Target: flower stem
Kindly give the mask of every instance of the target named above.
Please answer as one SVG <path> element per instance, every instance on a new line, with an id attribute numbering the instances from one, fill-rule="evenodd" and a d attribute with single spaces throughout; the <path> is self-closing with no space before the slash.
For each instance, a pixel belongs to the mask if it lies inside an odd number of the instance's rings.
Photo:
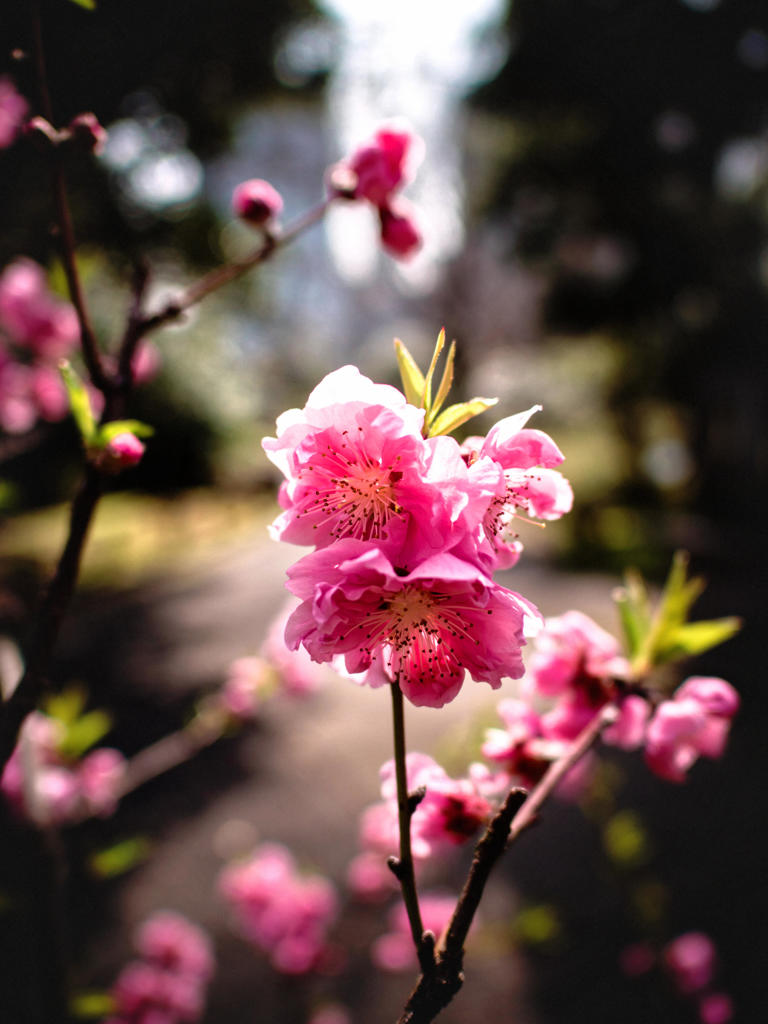
<path id="1" fill-rule="evenodd" d="M 413 939 L 423 971 L 426 965 L 422 962 L 426 959 L 428 965 L 434 963 L 431 948 L 425 949 L 424 933 L 415 881 L 411 843 L 410 823 L 412 814 L 407 787 L 406 753 L 403 696 L 397 681 L 391 684 L 393 723 L 394 753 L 397 793 L 399 832 L 399 859 L 396 864 L 391 864 L 400 883 Z"/>

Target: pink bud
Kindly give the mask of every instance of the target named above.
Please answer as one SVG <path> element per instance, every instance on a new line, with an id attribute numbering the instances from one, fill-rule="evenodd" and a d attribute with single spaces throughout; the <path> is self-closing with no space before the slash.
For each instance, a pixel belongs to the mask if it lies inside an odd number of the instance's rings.
<path id="1" fill-rule="evenodd" d="M 727 1024 L 732 1018 L 734 1009 L 732 1000 L 726 993 L 714 992 L 703 997 L 699 1003 L 699 1014 L 702 1024 Z"/>
<path id="2" fill-rule="evenodd" d="M 680 991 L 684 993 L 696 992 L 706 987 L 712 979 L 715 967 L 716 953 L 712 940 L 703 932 L 689 932 L 681 935 L 668 944 L 664 951 L 664 961 Z"/>
<path id="3" fill-rule="evenodd" d="M 73 141 L 89 151 L 97 155 L 102 154 L 107 138 L 107 133 L 96 117 L 92 112 L 84 112 L 73 118 L 68 127 Z"/>
<path id="4" fill-rule="evenodd" d="M 379 208 L 382 246 L 395 258 L 406 260 L 412 257 L 422 245 L 422 237 L 414 221 L 412 209 L 404 200 L 400 199 L 395 202 Z"/>
<path id="5" fill-rule="evenodd" d="M 234 190 L 232 198 L 232 208 L 236 216 L 255 226 L 262 226 L 278 215 L 282 211 L 283 203 L 281 196 L 267 181 L 260 179 L 250 179 L 238 185 Z"/>
<path id="6" fill-rule="evenodd" d="M 133 434 L 129 432 L 123 432 L 112 438 L 105 447 L 91 452 L 91 460 L 101 471 L 112 474 L 118 473 L 125 469 L 131 468 L 138 464 L 142 457 L 146 446 Z"/>

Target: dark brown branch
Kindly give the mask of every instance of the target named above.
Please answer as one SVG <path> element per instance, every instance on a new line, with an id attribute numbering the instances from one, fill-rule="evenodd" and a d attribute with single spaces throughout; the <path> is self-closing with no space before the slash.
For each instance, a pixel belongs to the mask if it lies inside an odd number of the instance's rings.
<path id="1" fill-rule="evenodd" d="M 106 394 L 111 389 L 111 382 L 104 370 L 100 353 L 86 304 L 75 257 L 76 246 L 63 169 L 63 159 L 60 149 L 55 146 L 50 150 L 52 191 L 56 213 L 62 259 L 70 297 L 78 319 L 83 357 L 93 384 Z M 32 1 L 33 40 L 36 72 L 41 108 L 46 119 L 53 124 L 53 113 L 48 86 L 40 13 L 38 0 Z"/>
<path id="2" fill-rule="evenodd" d="M 593 746 L 604 729 L 615 720 L 617 712 L 614 705 L 607 705 L 582 731 L 562 757 L 554 762 L 529 795 L 520 789 L 512 789 L 477 845 L 468 877 L 452 918 L 435 948 L 436 961 L 434 968 L 420 976 L 397 1024 L 429 1024 L 452 1000 L 463 984 L 464 943 L 492 869 L 506 848 L 534 823 L 541 808 L 563 778 Z"/>
<path id="3" fill-rule="evenodd" d="M 102 475 L 94 468 L 88 465 L 84 478 L 72 504 L 68 536 L 55 573 L 44 597 L 24 647 L 26 668 L 16 688 L 0 710 L 0 774 L 14 748 L 20 728 L 27 714 L 35 709 L 47 684 L 47 675 L 54 647 L 77 580 L 81 558 L 93 513 L 103 490 Z"/>

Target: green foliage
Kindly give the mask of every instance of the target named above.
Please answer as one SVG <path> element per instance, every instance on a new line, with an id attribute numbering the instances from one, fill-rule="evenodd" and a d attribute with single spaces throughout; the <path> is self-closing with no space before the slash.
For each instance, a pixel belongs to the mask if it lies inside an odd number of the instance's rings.
<path id="1" fill-rule="evenodd" d="M 703 653 L 733 636 L 741 627 L 741 621 L 736 617 L 688 622 L 692 607 L 706 585 L 700 577 L 688 578 L 688 555 L 683 552 L 677 552 L 657 606 L 652 609 L 646 585 L 641 576 L 633 572 L 627 574 L 624 587 L 617 589 L 613 596 L 619 611 L 627 651 L 635 678 L 640 678 L 656 667 Z"/>
<path id="2" fill-rule="evenodd" d="M 140 438 L 151 437 L 154 433 L 154 428 L 138 420 L 130 419 L 111 421 L 100 427 L 96 433 L 95 442 L 98 447 L 104 447 L 117 436 L 124 433 L 131 433 Z"/>
<path id="3" fill-rule="evenodd" d="M 151 852 L 151 843 L 144 836 L 136 836 L 121 841 L 113 845 L 91 854 L 88 860 L 88 868 L 95 877 L 102 879 L 109 879 L 125 873 L 146 860 Z"/>
<path id="4" fill-rule="evenodd" d="M 110 716 L 104 710 L 95 710 L 84 712 L 87 696 L 83 687 L 74 686 L 69 688 L 61 693 L 49 696 L 43 704 L 43 709 L 46 714 L 55 719 L 63 726 L 63 735 L 57 745 L 58 750 L 62 757 L 71 760 L 76 760 L 94 746 L 110 731 L 112 724 Z"/>
<path id="5" fill-rule="evenodd" d="M 411 354 L 399 339 L 395 339 L 395 351 L 406 398 L 409 403 L 425 410 L 425 425 L 428 437 L 450 433 L 470 419 L 486 411 L 496 404 L 499 400 L 477 397 L 467 402 L 455 404 L 440 412 L 453 383 L 455 356 L 455 341 L 451 344 L 435 399 L 432 401 L 432 383 L 438 360 L 445 344 L 445 330 L 441 329 L 426 376 L 422 374 Z"/>
<path id="6" fill-rule="evenodd" d="M 522 909 L 517 915 L 513 924 L 513 934 L 516 941 L 523 945 L 540 947 L 550 945 L 561 936 L 561 925 L 555 908 L 548 904 L 537 904 Z"/>
<path id="7" fill-rule="evenodd" d="M 609 858 L 619 866 L 625 868 L 639 867 L 650 859 L 651 853 L 648 836 L 644 826 L 636 813 L 630 810 L 622 810 L 613 815 L 606 824 L 603 833 L 603 844 Z"/>
<path id="8" fill-rule="evenodd" d="M 67 392 L 70 408 L 83 441 L 87 445 L 93 444 L 96 434 L 96 423 L 87 389 L 81 378 L 67 360 L 60 360 L 59 369 Z"/>
<path id="9" fill-rule="evenodd" d="M 116 1008 L 114 1000 L 106 991 L 84 991 L 74 994 L 70 1002 L 70 1013 L 76 1018 L 86 1020 L 100 1020 L 113 1014 Z"/>
<path id="10" fill-rule="evenodd" d="M 69 1 L 87 10 L 92 11 L 96 10 L 96 4 L 95 0 L 71 0 Z"/>

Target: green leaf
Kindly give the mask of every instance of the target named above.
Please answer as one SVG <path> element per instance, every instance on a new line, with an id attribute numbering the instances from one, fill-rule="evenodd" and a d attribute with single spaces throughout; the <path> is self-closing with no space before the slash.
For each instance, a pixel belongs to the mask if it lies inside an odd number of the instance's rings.
<path id="1" fill-rule="evenodd" d="M 427 373 L 425 380 L 422 404 L 427 413 L 427 420 L 431 419 L 432 393 L 432 381 L 439 356 L 445 344 L 445 330 L 443 327 L 439 333 Z"/>
<path id="2" fill-rule="evenodd" d="M 411 405 L 421 408 L 425 387 L 425 379 L 414 359 L 400 339 L 395 338 L 394 341 L 396 356 L 406 399 Z"/>
<path id="3" fill-rule="evenodd" d="M 716 620 L 705 620 L 684 624 L 663 631 L 655 644 L 654 659 L 657 664 L 682 659 L 700 654 L 728 640 L 740 630 L 742 623 L 737 617 L 728 617 Z"/>
<path id="4" fill-rule="evenodd" d="M 436 397 L 430 408 L 428 418 L 429 424 L 435 419 L 443 405 L 453 383 L 456 344 L 454 340 L 451 344 L 447 357 L 442 377 Z"/>
<path id="5" fill-rule="evenodd" d="M 59 693 L 48 696 L 43 703 L 43 709 L 46 714 L 58 720 L 68 727 L 82 714 L 86 703 L 87 695 L 85 689 L 80 686 L 72 686 Z"/>
<path id="6" fill-rule="evenodd" d="M 137 420 L 115 420 L 105 424 L 98 429 L 94 443 L 98 447 L 104 447 L 117 436 L 124 433 L 131 433 L 138 437 L 151 437 L 154 433 L 154 428 L 149 425 Z"/>
<path id="7" fill-rule="evenodd" d="M 631 868 L 639 866 L 648 861 L 651 853 L 647 832 L 639 817 L 631 809 L 618 812 L 610 818 L 605 827 L 603 835 L 603 841 L 606 852 L 611 860 L 623 867 Z"/>
<path id="8" fill-rule="evenodd" d="M 561 927 L 557 912 L 553 906 L 546 904 L 538 904 L 521 909 L 515 918 L 512 929 L 515 939 L 522 944 L 534 946 L 540 946 L 548 944 L 557 939 L 561 933 Z"/>
<path id="9" fill-rule="evenodd" d="M 59 752 L 66 758 L 77 759 L 90 749 L 110 731 L 112 724 L 110 716 L 104 710 L 93 710 L 81 716 L 67 726 L 65 735 L 59 745 Z"/>
<path id="10" fill-rule="evenodd" d="M 96 10 L 96 4 L 95 0 L 71 0 L 72 3 L 74 3 L 82 8 L 92 11 Z"/>
<path id="11" fill-rule="evenodd" d="M 137 836 L 125 840 L 92 854 L 88 860 L 88 866 L 92 874 L 99 878 L 105 879 L 115 877 L 123 874 L 147 859 L 152 845 L 145 837 Z"/>
<path id="12" fill-rule="evenodd" d="M 613 593 L 624 635 L 627 653 L 631 660 L 643 646 L 651 626 L 651 613 L 647 589 L 644 581 L 638 572 L 630 570 L 625 575 L 625 583 L 623 587 L 616 588 Z"/>
<path id="13" fill-rule="evenodd" d="M 492 399 L 478 397 L 466 402 L 450 406 L 435 419 L 428 431 L 428 436 L 435 436 L 450 433 L 469 420 L 493 407 L 498 401 L 497 397 Z"/>
<path id="14" fill-rule="evenodd" d="M 70 1001 L 70 1011 L 73 1017 L 88 1020 L 100 1020 L 113 1014 L 117 1008 L 114 998 L 106 991 L 94 991 L 75 992 Z"/>
<path id="15" fill-rule="evenodd" d="M 92 444 L 96 433 L 96 425 L 88 393 L 84 383 L 68 361 L 62 359 L 59 363 L 59 369 L 67 392 L 70 408 L 83 441 L 87 445 Z"/>

